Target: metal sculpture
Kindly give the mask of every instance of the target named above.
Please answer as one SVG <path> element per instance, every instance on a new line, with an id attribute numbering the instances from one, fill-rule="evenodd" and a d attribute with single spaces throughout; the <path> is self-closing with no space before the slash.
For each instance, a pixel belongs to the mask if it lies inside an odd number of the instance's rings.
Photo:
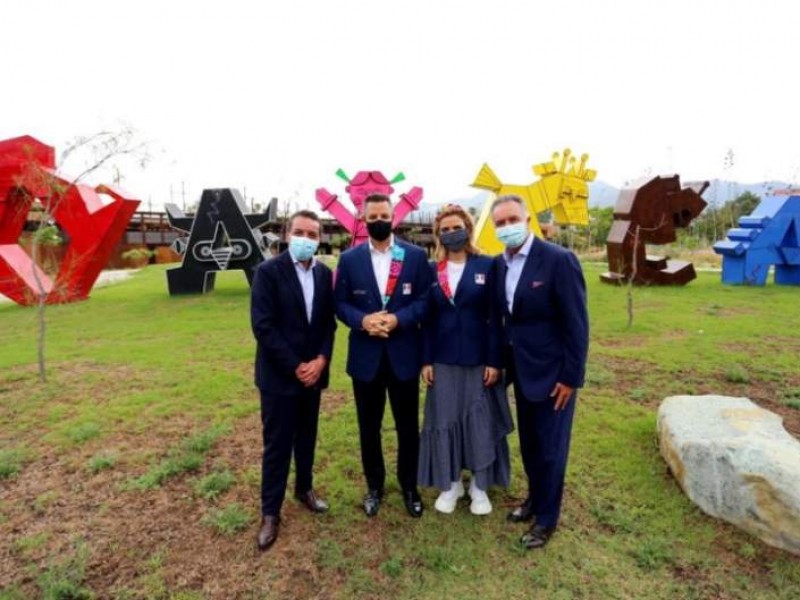
<path id="1" fill-rule="evenodd" d="M 643 180 L 621 191 L 615 207 L 614 219 L 607 241 L 607 252 L 610 271 L 600 276 L 602 281 L 609 283 L 621 283 L 632 279 L 634 284 L 669 285 L 684 285 L 697 277 L 692 263 L 646 254 L 646 244 L 666 244 L 676 241 L 676 229 L 687 227 L 694 218 L 698 217 L 707 204 L 701 197 L 709 182 L 688 183 L 682 186 L 678 175 Z"/>
<path id="2" fill-rule="evenodd" d="M 349 184 L 345 188 L 355 209 L 355 213 L 342 204 L 337 195 L 333 194 L 324 188 L 316 189 L 316 199 L 322 209 L 332 215 L 351 235 L 351 247 L 365 242 L 368 238 L 366 226 L 361 217 L 363 213 L 364 201 L 369 195 L 378 194 L 389 196 L 394 192 L 393 184 L 405 180 L 404 173 L 399 173 L 390 181 L 379 171 L 359 171 L 354 178 L 350 179 L 340 168 L 335 174 Z M 409 192 L 400 194 L 399 200 L 395 205 L 393 211 L 393 226 L 395 227 L 404 220 L 407 215 L 417 209 L 423 197 L 423 190 L 419 187 L 413 187 Z"/>
<path id="3" fill-rule="evenodd" d="M 475 243 L 484 253 L 497 254 L 503 251 L 503 246 L 496 238 L 490 212 L 491 203 L 497 196 L 511 194 L 521 197 L 524 201 L 530 214 L 534 217 L 531 221 L 531 229 L 537 236 L 542 236 L 542 231 L 536 215 L 546 211 L 551 211 L 555 222 L 561 225 L 589 225 L 588 206 L 589 192 L 588 183 L 596 178 L 596 171 L 586 167 L 589 158 L 588 154 L 583 154 L 579 163 L 570 151 L 567 147 L 561 155 L 555 151 L 550 162 L 533 165 L 533 172 L 541 178 L 530 185 L 504 184 L 487 164 L 483 164 L 471 187 L 487 190 L 493 193 L 484 206 L 476 227 Z"/>
<path id="4" fill-rule="evenodd" d="M 98 276 L 109 260 L 139 203 L 120 190 L 106 185 L 94 187 L 74 182 L 56 175 L 55 149 L 27 135 L 0 142 L 0 292 L 21 305 L 33 305 L 43 296 L 47 304 L 68 303 L 87 299 Z M 38 266 L 18 243 L 31 209 L 37 201 L 60 229 L 67 241 L 65 254 L 53 279 Z"/>
<path id="5" fill-rule="evenodd" d="M 272 219 L 271 211 L 261 214 L 245 214 L 246 207 L 237 189 L 204 189 L 196 213 L 192 216 L 186 216 L 174 203 L 165 205 L 170 226 L 188 235 L 176 239 L 171 248 L 183 257 L 182 266 L 167 270 L 169 295 L 200 294 L 213 291 L 216 272 L 230 270 L 243 270 L 250 285 L 254 274 L 254 268 L 266 258 L 267 243 L 259 228 Z"/>
<path id="6" fill-rule="evenodd" d="M 788 197 L 773 196 L 764 199 L 750 215 L 739 217 L 739 228 L 733 228 L 728 231 L 726 240 L 714 243 L 714 251 L 723 256 L 722 273 L 722 283 L 730 284 L 765 285 L 770 267 L 774 265 L 774 282 L 780 285 L 800 285 L 800 194 Z"/>

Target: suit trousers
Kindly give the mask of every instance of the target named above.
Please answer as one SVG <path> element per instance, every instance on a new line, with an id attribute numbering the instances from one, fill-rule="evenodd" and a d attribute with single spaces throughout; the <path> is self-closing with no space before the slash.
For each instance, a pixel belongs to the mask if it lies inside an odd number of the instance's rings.
<path id="1" fill-rule="evenodd" d="M 386 472 L 382 448 L 381 431 L 387 392 L 395 422 L 398 442 L 397 477 L 401 488 L 405 491 L 415 490 L 417 486 L 417 470 L 419 451 L 419 378 L 415 377 L 409 380 L 399 380 L 393 372 L 387 355 L 384 350 L 378 373 L 373 381 L 352 380 L 359 425 L 362 465 L 369 490 L 384 490 Z"/>
<path id="2" fill-rule="evenodd" d="M 529 495 L 537 524 L 550 528 L 556 527 L 559 519 L 563 494 L 572 424 L 577 398 L 577 391 L 572 397 L 566 407 L 560 411 L 554 410 L 554 399 L 550 398 L 542 401 L 531 401 L 525 398 L 519 385 L 514 381 L 520 449 L 524 468 L 528 479 Z"/>
<path id="3" fill-rule="evenodd" d="M 313 482 L 312 473 L 317 433 L 321 391 L 317 389 L 308 389 L 293 395 L 277 395 L 261 392 L 261 411 L 263 443 L 261 503 L 262 516 L 279 516 L 286 490 L 292 453 L 295 459 L 295 494 L 302 494 L 312 489 Z"/>

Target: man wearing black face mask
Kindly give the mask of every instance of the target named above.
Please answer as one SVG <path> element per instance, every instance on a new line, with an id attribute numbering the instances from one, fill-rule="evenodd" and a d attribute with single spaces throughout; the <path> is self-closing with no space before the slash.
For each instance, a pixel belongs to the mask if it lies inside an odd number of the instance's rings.
<path id="1" fill-rule="evenodd" d="M 405 507 L 411 516 L 420 517 L 424 509 L 417 488 L 417 467 L 419 447 L 419 376 L 421 365 L 422 339 L 421 324 L 425 318 L 428 294 L 433 281 L 424 250 L 396 239 L 392 234 L 392 206 L 389 197 L 375 194 L 365 199 L 363 216 L 370 236 L 368 242 L 344 252 L 340 258 L 335 286 L 336 309 L 339 319 L 350 328 L 347 372 L 352 378 L 358 417 L 363 467 L 368 489 L 363 506 L 368 517 L 377 515 L 384 494 L 385 469 L 382 451 L 381 430 L 387 391 L 397 430 L 398 442 L 397 476 L 402 490 Z"/>

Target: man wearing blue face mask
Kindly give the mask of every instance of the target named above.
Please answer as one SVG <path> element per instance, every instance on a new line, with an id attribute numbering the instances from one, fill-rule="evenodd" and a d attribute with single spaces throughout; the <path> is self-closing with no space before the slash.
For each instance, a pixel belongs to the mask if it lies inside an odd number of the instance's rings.
<path id="1" fill-rule="evenodd" d="M 579 262 L 570 251 L 535 237 L 529 230 L 530 217 L 520 197 L 510 195 L 498 197 L 492 205 L 491 214 L 498 238 L 507 250 L 496 258 L 497 280 L 495 292 L 503 307 L 507 345 L 507 382 L 513 383 L 516 402 L 521 455 L 528 480 L 528 496 L 522 504 L 507 516 L 511 522 L 534 522 L 521 541 L 527 549 L 541 548 L 548 542 L 557 525 L 560 513 L 577 389 L 583 385 L 588 345 L 588 319 L 585 282 Z"/>
<path id="2" fill-rule="evenodd" d="M 261 504 L 262 520 L 256 543 L 262 551 L 268 549 L 277 539 L 281 508 L 285 494 L 293 451 L 296 469 L 295 496 L 312 513 L 322 513 L 328 510 L 327 504 L 316 495 L 312 485 L 312 475 L 321 391 L 327 387 L 336 326 L 331 270 L 313 257 L 320 242 L 321 222 L 313 211 L 301 210 L 292 215 L 287 222 L 286 240 L 289 249 L 258 266 L 252 285 L 251 314 L 252 329 L 257 342 L 255 382 L 260 391 L 263 445 Z"/>

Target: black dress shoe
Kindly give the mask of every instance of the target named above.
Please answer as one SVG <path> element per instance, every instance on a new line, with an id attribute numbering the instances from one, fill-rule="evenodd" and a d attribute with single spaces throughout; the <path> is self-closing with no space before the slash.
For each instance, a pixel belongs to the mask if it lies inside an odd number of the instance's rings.
<path id="1" fill-rule="evenodd" d="M 310 511 L 313 513 L 326 513 L 329 509 L 328 503 L 318 497 L 313 489 L 311 489 L 304 493 L 295 495 L 296 499 Z"/>
<path id="2" fill-rule="evenodd" d="M 528 532 L 523 535 L 520 540 L 521 544 L 527 549 L 535 549 L 544 547 L 552 536 L 555 531 L 555 528 L 549 528 L 539 525 L 533 525 Z"/>
<path id="3" fill-rule="evenodd" d="M 274 543 L 278 536 L 280 517 L 274 516 L 264 516 L 262 519 L 261 526 L 257 538 L 258 548 L 262 551 L 269 549 Z"/>
<path id="4" fill-rule="evenodd" d="M 507 515 L 507 520 L 514 523 L 525 522 L 532 520 L 535 517 L 532 506 L 532 500 L 529 496 L 523 503 Z"/>
<path id="5" fill-rule="evenodd" d="M 422 516 L 424 508 L 421 498 L 417 490 L 412 490 L 403 492 L 404 503 L 409 515 L 415 518 L 419 518 Z"/>
<path id="6" fill-rule="evenodd" d="M 369 490 L 363 501 L 363 507 L 365 512 L 368 517 L 372 517 L 377 516 L 383 495 L 383 490 Z"/>

